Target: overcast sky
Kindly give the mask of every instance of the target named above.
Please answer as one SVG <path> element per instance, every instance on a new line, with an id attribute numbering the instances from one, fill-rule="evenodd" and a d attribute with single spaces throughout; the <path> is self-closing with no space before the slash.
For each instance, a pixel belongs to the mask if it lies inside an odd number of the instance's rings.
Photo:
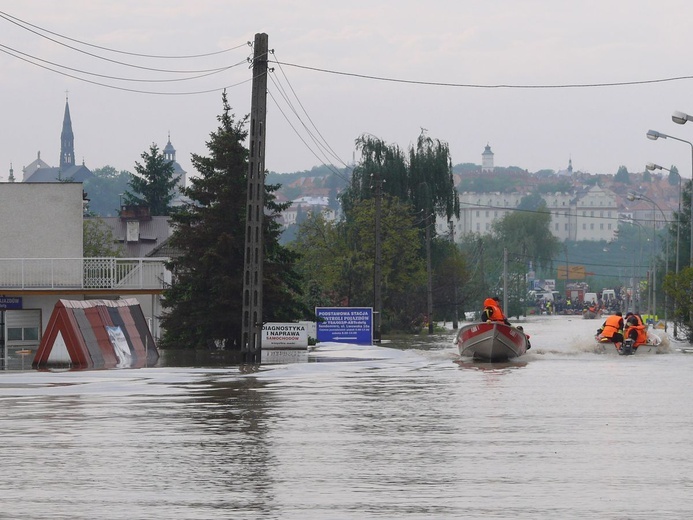
<path id="1" fill-rule="evenodd" d="M 347 164 L 358 159 L 353 141 L 365 132 L 407 150 L 422 131 L 449 144 L 453 163 L 479 163 L 487 142 L 495 155 L 495 166 L 517 166 L 533 172 L 542 169 L 564 170 L 571 158 L 575 170 L 615 174 L 621 164 L 633 172 L 643 171 L 647 162 L 676 166 L 685 178 L 691 177 L 691 146 L 684 142 L 645 139 L 648 128 L 693 142 L 693 122 L 681 127 L 670 120 L 673 111 L 693 112 L 693 3 L 689 0 L 503 0 L 362 1 L 118 0 L 0 1 L 0 180 L 7 180 L 11 162 L 18 181 L 23 167 L 35 159 L 38 151 L 50 166 L 58 166 L 65 97 L 68 91 L 75 141 L 76 161 L 94 169 L 107 165 L 130 172 L 153 141 L 164 148 L 169 131 L 180 165 L 193 176 L 190 153 L 207 154 L 205 142 L 218 125 L 216 117 L 221 111 L 221 88 L 228 87 L 229 102 L 238 118 L 250 112 L 251 70 L 247 62 L 256 33 L 268 33 L 272 72 L 268 84 L 266 168 L 280 173 L 307 170 L 322 163 Z M 636 83 L 616 86 L 565 87 L 569 85 L 607 85 Z M 195 58 L 170 58 L 219 53 Z"/>

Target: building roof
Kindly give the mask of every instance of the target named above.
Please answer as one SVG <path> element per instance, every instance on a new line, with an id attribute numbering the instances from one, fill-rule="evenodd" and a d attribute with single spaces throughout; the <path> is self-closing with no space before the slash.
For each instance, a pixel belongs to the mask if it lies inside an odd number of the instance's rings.
<path id="1" fill-rule="evenodd" d="M 140 258 L 151 256 L 150 253 L 164 243 L 172 233 L 172 229 L 169 221 L 171 217 L 165 216 L 155 216 L 148 219 L 130 219 L 118 217 L 93 217 L 99 219 L 105 223 L 111 230 L 114 238 L 117 243 L 121 244 L 124 250 L 124 255 L 129 258 Z M 138 222 L 139 228 L 138 237 L 138 241 L 128 241 L 128 222 Z"/>
<path id="2" fill-rule="evenodd" d="M 74 165 L 67 168 L 63 171 L 58 167 L 40 167 L 28 175 L 25 174 L 24 182 L 34 183 L 39 182 L 58 182 L 65 181 L 82 182 L 87 179 L 93 177 L 93 173 L 84 165 Z"/>

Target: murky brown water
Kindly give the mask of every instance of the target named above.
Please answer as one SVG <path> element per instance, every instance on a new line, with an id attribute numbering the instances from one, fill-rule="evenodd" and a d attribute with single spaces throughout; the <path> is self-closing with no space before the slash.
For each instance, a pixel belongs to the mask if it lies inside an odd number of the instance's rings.
<path id="1" fill-rule="evenodd" d="M 371 519 L 512 518 L 687 519 L 693 516 L 693 354 L 679 353 L 674 342 L 663 356 L 644 351 L 630 357 L 595 353 L 591 338 L 597 322 L 553 317 L 524 325 L 532 337 L 533 349 L 516 364 L 484 365 L 458 359 L 449 336 L 394 341 L 372 349 L 324 346 L 311 355 L 296 354 L 255 369 L 218 366 L 220 356 L 183 362 L 181 357 L 162 355 L 162 366 L 147 369 L 76 372 L 0 372 L 0 519 Z"/>

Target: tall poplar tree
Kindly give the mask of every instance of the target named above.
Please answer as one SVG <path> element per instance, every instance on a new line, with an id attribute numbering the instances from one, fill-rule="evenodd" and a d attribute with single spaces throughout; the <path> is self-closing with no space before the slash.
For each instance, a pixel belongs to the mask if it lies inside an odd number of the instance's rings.
<path id="1" fill-rule="evenodd" d="M 135 170 L 138 175 L 133 175 L 129 183 L 130 190 L 125 192 L 125 204 L 149 206 L 151 216 L 162 216 L 169 215 L 172 209 L 170 204 L 174 196 L 174 188 L 177 180 L 173 178 L 174 171 L 173 162 L 166 159 L 156 144 L 152 143 L 148 152 L 142 153 L 143 163 L 135 162 Z"/>
<path id="2" fill-rule="evenodd" d="M 194 348 L 208 346 L 216 340 L 224 342 L 228 348 L 240 348 L 244 262 L 248 151 L 244 144 L 247 138 L 247 116 L 237 122 L 223 93 L 223 112 L 218 118 L 219 126 L 206 143 L 209 156 L 192 155 L 192 163 L 199 176 L 192 177 L 184 193 L 191 201 L 173 215 L 174 231 L 169 244 L 181 253 L 168 263 L 174 275 L 173 285 L 165 291 L 162 346 Z M 286 205 L 277 203 L 274 194 L 278 185 L 266 185 L 265 189 L 263 321 L 291 321 L 310 318 L 313 314 L 301 302 L 299 277 L 293 267 L 298 255 L 278 243 L 281 230 L 276 218 Z"/>

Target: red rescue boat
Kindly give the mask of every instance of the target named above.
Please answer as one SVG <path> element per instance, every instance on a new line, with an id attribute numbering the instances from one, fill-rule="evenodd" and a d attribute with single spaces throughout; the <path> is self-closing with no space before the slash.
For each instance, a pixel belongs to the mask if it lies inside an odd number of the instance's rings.
<path id="1" fill-rule="evenodd" d="M 528 349 L 528 340 L 523 331 L 515 327 L 499 322 L 490 322 L 471 323 L 460 328 L 455 339 L 460 355 L 486 361 L 505 361 L 523 355 Z"/>

